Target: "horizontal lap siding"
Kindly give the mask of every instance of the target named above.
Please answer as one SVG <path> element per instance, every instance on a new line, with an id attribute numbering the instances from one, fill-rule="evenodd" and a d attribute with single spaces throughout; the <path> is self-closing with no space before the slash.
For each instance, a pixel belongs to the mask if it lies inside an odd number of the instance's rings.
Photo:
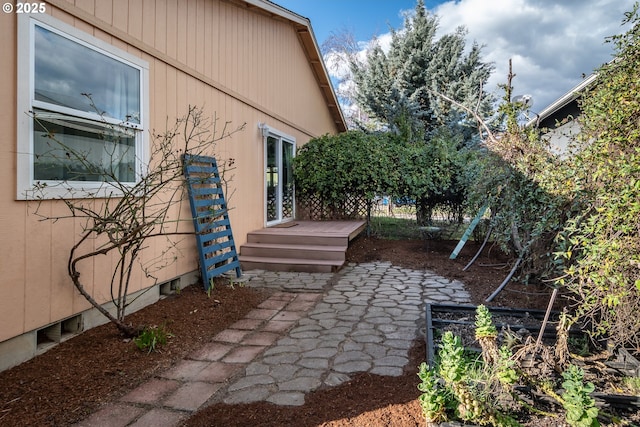
<path id="1" fill-rule="evenodd" d="M 262 227 L 264 218 L 263 141 L 256 124 L 263 121 L 273 128 L 295 137 L 299 146 L 313 137 L 336 130 L 319 88 L 292 23 L 228 1 L 197 0 L 75 0 L 75 9 L 64 11 L 47 2 L 47 12 L 60 20 L 149 62 L 150 68 L 150 128 L 158 132 L 186 113 L 189 105 L 202 106 L 210 119 L 216 118 L 218 137 L 227 122 L 228 130 L 246 122 L 245 130 L 218 143 L 216 153 L 218 160 L 233 159 L 235 168 L 230 188 L 230 217 L 237 246 L 245 242 L 247 232 Z M 33 212 L 34 204 L 15 200 L 16 76 L 16 17 L 3 15 L 0 27 L 2 64 L 2 93 L 8 95 L 0 105 L 0 124 L 4 130 L 0 162 L 0 175 L 6 183 L 0 189 L 3 208 L 0 218 L 0 259 L 2 275 L 0 282 L 0 341 L 60 320 L 87 308 L 88 304 L 73 288 L 66 272 L 67 257 L 75 235 L 81 231 L 81 224 L 72 221 L 40 222 Z M 117 257 L 108 255 L 84 264 L 81 271 L 88 288 L 103 302 L 109 299 L 108 280 Z M 197 269 L 195 238 L 173 238 L 178 249 L 177 260 L 154 274 L 160 282 Z M 143 254 L 142 260 L 152 262 L 167 249 L 167 242 L 162 238 L 153 240 Z M 154 283 L 137 270 L 132 285 L 132 292 L 149 286 Z M 41 207 L 45 213 L 62 213 L 67 208 L 56 202 L 45 202 Z M 188 202 L 172 211 L 172 217 L 190 218 Z M 187 221 L 179 228 L 192 230 L 192 225 Z M 117 38 L 117 30 L 126 33 L 127 37 Z M 129 37 L 144 44 L 136 47 Z"/>
<path id="2" fill-rule="evenodd" d="M 27 235 L 27 206 L 23 203 L 14 203 L 16 180 L 16 112 L 16 69 L 17 53 L 16 38 L 17 24 L 16 15 L 1 14 L 0 19 L 0 46 L 1 68 L 0 91 L 2 98 L 0 105 L 0 129 L 2 129 L 0 143 L 0 177 L 2 181 L 0 188 L 1 205 L 0 216 L 0 295 L 0 340 L 20 334 L 24 331 L 25 309 L 25 292 L 27 276 L 25 261 L 25 251 L 28 238 L 31 246 L 45 246 L 49 243 L 47 239 L 40 241 L 32 235 Z M 40 279 L 37 274 L 30 274 L 29 278 L 36 281 Z M 48 262 L 45 265 L 45 277 L 50 273 L 46 271 Z M 31 281 L 32 287 L 38 286 Z"/>

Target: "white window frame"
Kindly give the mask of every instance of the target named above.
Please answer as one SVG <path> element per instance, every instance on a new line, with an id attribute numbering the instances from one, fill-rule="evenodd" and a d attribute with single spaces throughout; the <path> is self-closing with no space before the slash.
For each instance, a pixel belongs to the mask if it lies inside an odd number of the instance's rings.
<path id="1" fill-rule="evenodd" d="M 149 66 L 148 62 L 141 59 L 45 14 L 30 15 L 18 14 L 17 78 L 17 200 L 71 198 L 94 198 L 119 196 L 121 192 L 117 187 L 107 182 L 75 181 L 46 181 L 34 180 L 34 136 L 33 111 L 39 107 L 39 101 L 35 101 L 34 87 L 35 25 L 40 26 L 72 41 L 140 70 L 140 124 L 127 123 L 127 127 L 135 130 L 135 142 L 136 182 L 140 179 L 148 163 L 149 151 Z M 74 117 L 119 125 L 121 121 L 102 117 L 96 113 L 88 113 L 59 106 L 56 112 Z M 33 191 L 38 184 L 44 184 L 39 191 Z"/>

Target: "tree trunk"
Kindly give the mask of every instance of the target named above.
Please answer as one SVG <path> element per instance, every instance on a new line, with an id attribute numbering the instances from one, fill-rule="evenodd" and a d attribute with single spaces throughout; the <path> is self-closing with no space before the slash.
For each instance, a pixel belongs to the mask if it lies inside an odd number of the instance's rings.
<path id="1" fill-rule="evenodd" d="M 429 202 L 426 198 L 418 198 L 416 201 L 416 218 L 418 226 L 429 226 L 432 222 L 432 218 L 433 208 Z"/>
<path id="2" fill-rule="evenodd" d="M 76 288 L 88 302 L 102 314 L 109 319 L 125 337 L 130 338 L 136 337 L 140 331 L 139 329 L 127 324 L 113 316 L 112 314 L 101 305 L 89 294 L 86 291 L 79 279 L 80 274 L 77 270 L 73 269 L 70 275 Z"/>

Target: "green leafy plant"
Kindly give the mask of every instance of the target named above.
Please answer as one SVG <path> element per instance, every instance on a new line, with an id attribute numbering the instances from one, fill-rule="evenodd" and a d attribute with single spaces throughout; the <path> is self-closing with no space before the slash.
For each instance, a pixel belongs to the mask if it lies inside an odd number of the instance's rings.
<path id="1" fill-rule="evenodd" d="M 615 44 L 617 59 L 599 68 L 597 80 L 581 99 L 581 119 L 580 150 L 576 156 L 574 174 L 571 178 L 582 189 L 579 195 L 584 201 L 585 209 L 572 217 L 558 238 L 560 244 L 556 254 L 564 269 L 564 275 L 558 280 L 574 295 L 577 315 L 593 325 L 591 332 L 596 338 L 605 337 L 612 345 L 640 346 L 640 324 L 636 315 L 640 302 L 640 236 L 638 232 L 640 225 L 640 147 L 638 143 L 638 127 L 636 119 L 640 113 L 640 95 L 636 89 L 640 74 L 640 18 L 637 2 L 622 23 L 632 25 L 625 34 L 609 38 Z"/>
<path id="2" fill-rule="evenodd" d="M 422 392 L 419 399 L 423 414 L 427 423 L 439 423 L 447 420 L 446 410 L 447 408 L 447 403 L 450 398 L 449 393 L 439 384 L 437 374 L 435 368 L 430 368 L 424 361 L 419 367 L 418 377 L 421 381 L 418 385 L 418 389 Z"/>
<path id="3" fill-rule="evenodd" d="M 512 359 L 512 353 L 510 349 L 506 346 L 502 346 L 499 350 L 499 355 L 498 359 L 497 364 L 496 374 L 500 383 L 505 386 L 513 385 L 518 379 L 518 374 L 515 368 L 516 364 Z"/>
<path id="4" fill-rule="evenodd" d="M 492 316 L 488 308 L 483 305 L 479 305 L 476 309 L 475 332 L 476 338 L 490 337 L 497 338 L 497 330 L 492 320 Z"/>
<path id="5" fill-rule="evenodd" d="M 558 270 L 551 253 L 557 232 L 562 226 L 569 212 L 574 209 L 571 191 L 574 187 L 567 185 L 566 162 L 551 153 L 545 141 L 540 138 L 534 128 L 522 126 L 519 121 L 523 107 L 521 103 L 511 102 L 512 90 L 511 82 L 514 76 L 510 71 L 501 108 L 500 138 L 489 135 L 487 144 L 491 150 L 480 152 L 466 168 L 467 206 L 469 213 L 475 215 L 482 206 L 489 206 L 491 211 L 489 222 L 492 240 L 506 253 L 520 259 L 516 277 L 523 281 L 530 281 L 534 278 L 556 277 Z"/>
<path id="6" fill-rule="evenodd" d="M 616 46 L 616 59 L 597 69 L 597 78 L 581 94 L 579 102 L 582 115 L 575 120 L 581 129 L 571 142 L 571 149 L 566 156 L 556 156 L 549 149 L 544 137 L 538 134 L 535 128 L 522 126 L 517 119 L 522 106 L 511 100 L 513 75 L 511 71 L 500 110 L 503 115 L 500 138 L 495 138 L 488 131 L 486 155 L 479 155 L 468 169 L 467 203 L 471 214 L 477 212 L 480 206 L 488 205 L 491 209 L 492 238 L 504 251 L 520 259 L 516 278 L 522 281 L 551 281 L 573 295 L 572 319 L 591 326 L 590 334 L 596 339 L 604 337 L 614 346 L 640 347 L 640 323 L 635 315 L 640 304 L 640 237 L 637 231 L 640 226 L 640 157 L 639 134 L 636 117 L 640 114 L 640 95 L 636 88 L 640 75 L 640 6 L 637 2 L 622 22 L 631 26 L 626 33 L 608 39 Z"/>
<path id="7" fill-rule="evenodd" d="M 441 348 L 438 354 L 439 355 L 438 374 L 449 384 L 455 383 L 461 381 L 464 376 L 466 365 L 464 355 L 464 347 L 462 346 L 461 339 L 450 331 L 447 331 L 442 335 Z"/>
<path id="8" fill-rule="evenodd" d="M 168 332 L 165 325 L 156 326 L 145 327 L 141 333 L 133 340 L 139 350 L 149 353 L 153 351 L 158 351 L 158 347 L 166 344 L 168 339 L 174 335 Z"/>
<path id="9" fill-rule="evenodd" d="M 209 285 L 206 291 L 208 299 L 209 298 L 211 298 L 211 295 L 215 287 L 215 278 L 210 278 L 209 281 Z"/>
<path id="10" fill-rule="evenodd" d="M 473 422 L 483 425 L 490 425 L 503 427 L 520 425 L 517 421 L 508 415 L 503 413 L 497 408 L 492 400 L 489 388 L 484 387 L 485 383 L 491 381 L 480 377 L 484 374 L 482 369 L 478 370 L 465 356 L 465 352 L 460 337 L 456 336 L 450 331 L 446 331 L 443 335 L 439 357 L 438 373 L 450 389 L 457 405 L 455 411 L 460 420 Z"/>
<path id="11" fill-rule="evenodd" d="M 482 348 L 482 356 L 488 366 L 496 365 L 499 357 L 496 339 L 498 334 L 496 327 L 493 323 L 491 314 L 487 307 L 483 305 L 479 305 L 476 310 L 475 332 L 475 336 Z"/>
<path id="12" fill-rule="evenodd" d="M 369 134 L 359 131 L 351 131 L 336 135 L 327 135 L 313 139 L 298 150 L 293 162 L 297 196 L 304 197 L 314 196 L 321 200 L 329 211 L 340 211 L 348 197 L 360 197 L 370 200 L 379 194 L 391 194 L 399 177 L 395 148 L 397 144 L 397 138 L 389 134 Z"/>
<path id="13" fill-rule="evenodd" d="M 590 355 L 589 337 L 585 335 L 575 337 L 571 336 L 567 338 L 569 349 L 574 353 L 582 357 Z"/>
<path id="14" fill-rule="evenodd" d="M 479 139 L 477 129 L 470 116 L 441 99 L 435 92 L 447 95 L 474 109 L 484 117 L 492 116 L 493 97 L 484 88 L 490 75 L 492 66 L 482 60 L 482 48 L 476 42 L 465 48 L 464 30 L 459 30 L 442 37 L 435 37 L 438 21 L 436 16 L 426 12 L 424 0 L 417 0 L 414 12 L 406 18 L 403 28 L 393 32 L 393 42 L 389 49 L 384 49 L 374 40 L 365 58 L 358 57 L 354 50 L 346 49 L 355 85 L 354 100 L 366 113 L 365 125 L 395 133 L 408 143 L 402 151 L 402 160 L 396 163 L 400 173 L 400 195 L 409 196 L 416 201 L 416 221 L 421 226 L 430 226 L 434 209 L 446 209 L 462 221 L 462 202 L 465 193 L 461 171 L 467 163 L 467 149 L 476 144 Z"/>
<path id="15" fill-rule="evenodd" d="M 566 421 L 572 427 L 596 427 L 600 425 L 597 419 L 599 410 L 595 406 L 595 401 L 590 395 L 595 389 L 594 385 L 590 382 L 584 383 L 584 371 L 575 365 L 570 365 L 562 374 L 565 381 L 562 384 L 564 391 L 562 394 L 563 406 L 566 411 Z"/>
<path id="16" fill-rule="evenodd" d="M 640 377 L 627 377 L 623 379 L 623 384 L 626 390 L 631 394 L 636 395 L 640 395 Z"/>
<path id="17" fill-rule="evenodd" d="M 438 370 L 440 375 L 451 389 L 458 404 L 456 409 L 459 419 L 472 421 L 482 416 L 483 409 L 479 400 L 474 394 L 474 390 L 470 386 L 466 380 L 467 371 L 467 364 L 464 355 L 464 347 L 462 346 L 461 339 L 450 331 L 446 331 L 442 337 L 441 348 L 439 352 L 439 363 Z"/>

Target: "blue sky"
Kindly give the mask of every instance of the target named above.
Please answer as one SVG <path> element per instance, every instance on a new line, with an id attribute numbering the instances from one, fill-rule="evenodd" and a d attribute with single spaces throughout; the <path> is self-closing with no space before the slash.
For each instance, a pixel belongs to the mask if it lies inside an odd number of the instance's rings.
<path id="1" fill-rule="evenodd" d="M 604 42 L 605 38 L 623 32 L 621 25 L 625 12 L 631 10 L 634 0 L 425 0 L 426 9 L 440 17 L 440 33 L 450 33 L 461 24 L 468 29 L 468 44 L 475 40 L 483 46 L 484 60 L 494 64 L 495 70 L 486 89 L 501 97 L 498 85 L 506 82 L 508 62 L 511 57 L 516 77 L 513 82 L 515 94 L 532 94 L 534 101 L 532 112 L 539 111 L 580 83 L 584 74 L 588 75 L 596 68 L 612 59 L 612 44 Z M 366 42 L 376 35 L 383 43 L 388 39 L 389 26 L 399 30 L 403 23 L 402 12 L 415 10 L 415 0 L 271 0 L 276 3 L 298 14 L 310 19 L 317 41 L 320 46 L 332 32 L 339 32 L 346 29 L 354 34 L 357 41 Z"/>
<path id="2" fill-rule="evenodd" d="M 374 36 L 389 32 L 389 24 L 394 28 L 400 28 L 403 22 L 400 12 L 402 10 L 413 10 L 416 4 L 414 0 L 315 0 L 272 0 L 276 3 L 302 16 L 310 19 L 319 45 L 329 36 L 331 32 L 346 29 L 352 32 L 358 40 L 369 40 Z"/>

